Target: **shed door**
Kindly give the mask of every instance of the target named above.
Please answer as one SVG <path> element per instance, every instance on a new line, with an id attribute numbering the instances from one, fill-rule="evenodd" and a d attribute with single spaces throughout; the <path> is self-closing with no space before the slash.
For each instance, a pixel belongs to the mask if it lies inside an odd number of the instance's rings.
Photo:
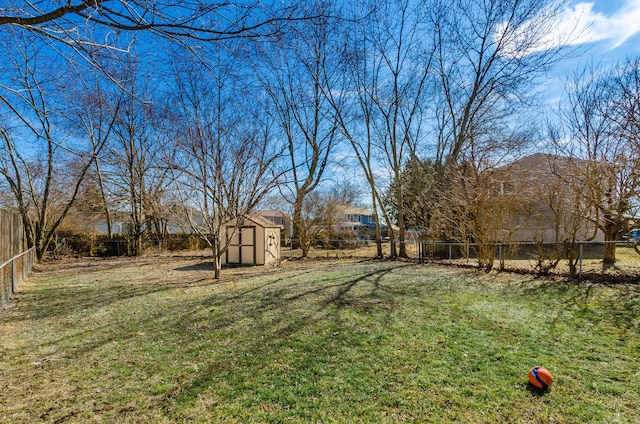
<path id="1" fill-rule="evenodd" d="M 252 265 L 256 264 L 256 227 L 243 227 L 238 229 L 229 242 L 229 246 L 227 252 L 227 264 L 233 264 Z M 227 235 L 231 234 L 235 229 L 232 227 L 227 227 Z"/>

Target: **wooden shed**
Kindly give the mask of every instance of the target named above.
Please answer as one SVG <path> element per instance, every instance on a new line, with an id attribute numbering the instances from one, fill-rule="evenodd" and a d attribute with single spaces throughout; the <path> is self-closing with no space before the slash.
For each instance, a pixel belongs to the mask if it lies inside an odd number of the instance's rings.
<path id="1" fill-rule="evenodd" d="M 236 228 L 236 221 L 230 221 L 225 227 L 225 240 L 230 240 L 228 248 L 222 259 L 222 264 L 237 265 L 265 265 L 275 263 L 280 259 L 280 244 L 281 230 L 280 226 L 263 217 L 252 214 L 244 217 Z"/>

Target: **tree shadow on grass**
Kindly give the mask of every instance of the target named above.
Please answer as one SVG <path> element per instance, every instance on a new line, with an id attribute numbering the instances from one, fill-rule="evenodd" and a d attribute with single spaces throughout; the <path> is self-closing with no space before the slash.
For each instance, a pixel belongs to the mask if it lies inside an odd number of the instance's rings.
<path id="1" fill-rule="evenodd" d="M 176 267 L 171 267 L 166 271 L 192 271 L 192 275 L 173 279 L 165 273 L 151 274 L 149 278 L 140 277 L 137 272 L 141 267 L 157 268 L 158 263 L 165 265 L 180 261 L 194 261 L 189 257 L 145 257 L 141 258 L 83 258 L 67 261 L 53 261 L 39 266 L 29 280 L 40 280 L 35 287 L 29 290 L 20 290 L 12 301 L 12 320 L 25 321 L 36 319 L 46 319 L 94 310 L 119 302 L 192 286 L 198 283 L 224 282 L 240 278 L 250 278 L 263 275 L 264 271 L 246 269 L 240 270 L 233 275 L 227 275 L 224 280 L 213 280 L 207 271 L 213 271 L 212 263 L 199 257 L 197 263 Z M 28 307 L 22 308 L 18 306 L 28 302 Z M 114 270 L 121 273 L 104 274 Z M 129 272 L 133 279 L 127 278 Z"/>
<path id="2" fill-rule="evenodd" d="M 195 271 L 201 271 L 214 272 L 214 264 L 212 260 L 202 260 L 202 262 L 195 264 L 173 268 L 173 270 L 178 271 L 190 272 Z M 225 264 L 221 266 L 221 270 L 240 269 L 254 269 L 258 267 L 262 268 L 262 266 L 250 265 L 233 265 Z"/>
<path id="3" fill-rule="evenodd" d="M 560 280 L 543 280 L 537 279 L 521 283 L 521 289 L 528 295 L 537 297 L 546 302 L 558 303 L 565 306 L 567 310 L 578 311 L 583 318 L 594 322 L 607 322 L 614 326 L 629 330 L 640 328 L 640 284 L 629 284 L 609 285 Z"/>
<path id="4" fill-rule="evenodd" d="M 202 262 L 195 264 L 184 266 L 173 268 L 174 270 L 188 272 L 199 271 L 214 272 L 214 267 L 213 262 L 209 261 L 202 261 Z"/>
<path id="5" fill-rule="evenodd" d="M 169 398 L 163 397 L 162 402 L 169 400 L 182 404 L 195 401 L 201 393 L 222 381 L 238 390 L 245 385 L 244 380 L 290 378 L 292 373 L 300 373 L 304 378 L 313 371 L 310 367 L 329 365 L 341 357 L 344 350 L 350 350 L 359 343 L 360 332 L 367 329 L 355 327 L 353 322 L 343 316 L 343 312 L 347 310 L 347 315 L 365 316 L 381 313 L 385 314 L 394 309 L 395 298 L 406 295 L 383 284 L 390 273 L 398 268 L 397 264 L 341 276 L 318 274 L 317 278 L 306 279 L 307 273 L 298 273 L 274 279 L 249 291 L 244 290 L 232 296 L 204 299 L 199 308 L 224 308 L 231 304 L 235 305 L 232 312 L 224 317 L 217 316 L 218 324 L 232 326 L 238 322 L 251 322 L 241 330 L 246 334 L 239 345 L 230 340 L 228 346 L 228 361 L 214 361 L 195 378 L 180 385 L 179 389 L 171 392 Z M 271 366 L 280 360 L 291 361 L 281 376 L 255 376 L 255 370 Z M 185 314 L 177 321 L 182 323 L 182 331 L 190 331 L 189 314 Z M 283 352 L 289 359 L 280 357 L 279 352 Z"/>
<path id="6" fill-rule="evenodd" d="M 11 319 L 17 321 L 23 321 L 47 319 L 95 310 L 119 302 L 156 293 L 160 293 L 175 289 L 175 285 L 157 284 L 140 284 L 136 285 L 114 283 L 98 288 L 59 285 L 45 288 L 40 288 L 36 291 L 25 293 L 21 293 L 12 301 L 15 303 Z M 18 307 L 24 303 L 28 303 L 28 307 Z"/>
<path id="7" fill-rule="evenodd" d="M 80 258 L 67 261 L 51 261 L 45 264 L 38 265 L 38 269 L 30 276 L 29 281 L 36 285 L 28 290 L 19 290 L 12 301 L 12 320 L 21 321 L 51 318 L 92 311 L 119 302 L 174 290 L 201 281 L 201 277 L 195 278 L 191 277 L 175 279 L 161 271 L 175 261 L 193 261 L 193 258 L 185 257 L 170 258 L 166 257 L 141 257 L 139 258 Z M 25 302 L 29 307 L 20 307 Z"/>
<path id="8" fill-rule="evenodd" d="M 89 315 L 101 318 L 100 322 L 73 323 L 45 341 L 34 340 L 29 348 L 38 352 L 48 347 L 55 348 L 57 356 L 73 359 L 75 363 L 91 362 L 102 374 L 114 375 L 106 384 L 142 384 L 135 377 L 140 367 L 158 373 L 168 388 L 151 391 L 142 397 L 159 410 L 195 402 L 201 393 L 219 389 L 221 399 L 237 399 L 257 390 L 267 403 L 294 402 L 283 398 L 297 392 L 284 386 L 319 378 L 317 367 L 349 367 L 350 356 L 359 344 L 376 343 L 367 325 L 375 325 L 379 329 L 398 305 L 408 298 L 414 299 L 425 290 L 421 281 L 398 281 L 393 272 L 417 265 L 394 262 L 356 262 L 337 267 L 334 263 L 316 263 L 265 274 L 264 270 L 244 269 L 224 277 L 221 285 L 192 287 L 194 277 L 185 274 L 184 281 L 115 281 L 94 286 L 64 285 L 63 281 L 46 282 L 47 286 L 26 294 L 23 304 L 13 318 L 38 321 L 49 318 Z M 192 362 L 198 366 L 198 373 L 183 372 L 182 362 Z M 175 289 L 184 295 L 173 301 L 170 291 Z M 100 388 L 106 394 L 113 386 Z M 108 356 L 106 363 L 96 358 Z M 305 390 L 315 390 L 312 383 Z M 135 304 L 126 301 L 139 298 Z M 134 275 L 135 269 L 126 271 Z"/>
<path id="9" fill-rule="evenodd" d="M 266 270 L 270 271 L 274 267 L 270 266 L 250 265 L 245 265 L 225 264 L 221 266 L 222 274 L 220 281 L 223 281 L 230 278 L 234 278 L 239 274 L 243 277 L 248 277 L 264 275 Z M 188 272 L 206 272 L 211 273 L 215 272 L 213 260 L 202 260 L 201 262 L 194 264 L 172 268 L 173 271 Z M 229 273 L 231 271 L 232 275 L 224 275 Z"/>

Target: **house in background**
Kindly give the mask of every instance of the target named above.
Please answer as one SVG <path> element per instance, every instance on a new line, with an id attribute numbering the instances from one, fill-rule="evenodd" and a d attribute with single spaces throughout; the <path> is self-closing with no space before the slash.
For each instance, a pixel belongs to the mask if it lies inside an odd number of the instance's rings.
<path id="1" fill-rule="evenodd" d="M 277 210 L 256 210 L 254 214 L 262 217 L 268 220 L 272 223 L 279 225 L 281 229 L 281 233 L 282 241 L 284 245 L 288 245 L 290 241 L 293 237 L 293 222 L 290 216 L 281 211 Z"/>
<path id="2" fill-rule="evenodd" d="M 337 230 L 342 231 L 351 231 L 356 229 L 361 226 L 375 226 L 375 219 L 372 212 L 369 209 L 344 205 L 338 207 L 337 210 L 338 219 Z"/>
<path id="3" fill-rule="evenodd" d="M 585 165 L 584 161 L 548 154 L 538 153 L 523 158 L 494 171 L 492 176 L 497 194 L 509 196 L 511 200 L 504 211 L 503 241 L 528 242 L 532 241 L 553 243 L 568 240 L 579 240 L 604 241 L 604 234 L 594 225 L 595 214 L 584 200 L 588 193 L 582 193 L 576 179 L 576 174 Z"/>
<path id="4" fill-rule="evenodd" d="M 124 235 L 129 233 L 129 224 L 124 221 L 115 221 L 111 223 L 111 229 L 112 235 Z M 84 228 L 95 233 L 105 235 L 108 233 L 108 225 L 106 221 L 102 221 L 93 224 Z"/>
<path id="5" fill-rule="evenodd" d="M 181 224 L 174 220 L 170 219 L 165 223 L 166 235 L 187 234 L 193 234 L 193 229 L 188 225 Z M 111 234 L 114 236 L 122 236 L 130 233 L 130 223 L 127 221 L 115 221 L 111 223 Z M 85 230 L 100 235 L 104 235 L 108 234 L 108 225 L 106 221 L 101 221 L 95 223 L 89 224 L 85 226 Z M 148 230 L 147 224 L 143 225 L 143 230 Z"/>
<path id="6" fill-rule="evenodd" d="M 375 240 L 376 236 L 376 224 L 375 217 L 372 211 L 366 208 L 346 205 L 339 205 L 336 209 L 336 215 L 332 229 L 333 232 L 343 233 L 345 235 L 353 237 L 357 240 Z M 390 237 L 390 231 L 386 224 L 381 222 L 380 227 L 381 237 L 384 239 Z M 396 225 L 392 224 L 392 231 L 397 235 L 400 228 Z M 408 231 L 407 236 L 412 232 Z"/>

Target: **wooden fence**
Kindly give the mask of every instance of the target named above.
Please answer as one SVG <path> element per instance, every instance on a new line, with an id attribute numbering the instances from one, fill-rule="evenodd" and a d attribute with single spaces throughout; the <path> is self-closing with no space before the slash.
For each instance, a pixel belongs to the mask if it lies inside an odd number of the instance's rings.
<path id="1" fill-rule="evenodd" d="M 10 259 L 15 257 L 26 251 L 26 242 L 22 218 L 19 213 L 12 211 L 0 209 L 0 263 L 4 263 Z"/>
<path id="2" fill-rule="evenodd" d="M 31 271 L 35 257 L 35 253 L 34 248 L 27 250 L 23 224 L 21 217 L 18 213 L 0 208 L 0 306 L 6 303 L 10 300 L 19 284 Z"/>

